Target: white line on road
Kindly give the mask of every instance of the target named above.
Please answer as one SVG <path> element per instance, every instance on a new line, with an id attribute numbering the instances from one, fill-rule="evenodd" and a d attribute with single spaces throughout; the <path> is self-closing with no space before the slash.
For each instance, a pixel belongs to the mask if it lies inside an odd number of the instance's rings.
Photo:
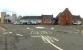
<path id="1" fill-rule="evenodd" d="M 33 36 L 33 35 L 30 37 L 42 37 L 40 36 Z"/>
<path id="2" fill-rule="evenodd" d="M 48 32 L 47 31 L 43 31 L 42 30 L 43 34 L 48 34 Z"/>
<path id="3" fill-rule="evenodd" d="M 30 29 L 28 26 L 26 29 Z"/>
<path id="4" fill-rule="evenodd" d="M 9 34 L 12 34 L 14 32 L 9 32 Z"/>
<path id="5" fill-rule="evenodd" d="M 64 50 L 63 49 L 55 45 L 49 41 L 47 40 L 51 45 L 60 50 Z"/>
<path id="6" fill-rule="evenodd" d="M 55 41 L 59 41 L 57 38 L 53 37 L 52 37 Z"/>
<path id="7" fill-rule="evenodd" d="M 40 29 L 44 29 L 46 27 L 36 27 L 34 28 Z"/>
<path id="8" fill-rule="evenodd" d="M 18 34 L 15 35 L 22 36 L 24 35 Z"/>
<path id="9" fill-rule="evenodd" d="M 64 50 L 63 49 L 59 47 L 54 44 L 47 38 L 43 36 L 40 36 L 44 38 L 42 39 L 44 39 L 50 44 L 56 48 L 60 50 Z"/>
<path id="10" fill-rule="evenodd" d="M 46 39 L 45 40 L 44 36 L 41 36 L 41 37 L 44 42 L 44 43 L 48 43 Z"/>
<path id="11" fill-rule="evenodd" d="M 52 37 L 47 36 L 46 38 L 50 40 L 50 42 L 54 42 L 52 38 Z"/>
<path id="12" fill-rule="evenodd" d="M 54 30 L 54 27 L 51 27 L 51 30 Z"/>

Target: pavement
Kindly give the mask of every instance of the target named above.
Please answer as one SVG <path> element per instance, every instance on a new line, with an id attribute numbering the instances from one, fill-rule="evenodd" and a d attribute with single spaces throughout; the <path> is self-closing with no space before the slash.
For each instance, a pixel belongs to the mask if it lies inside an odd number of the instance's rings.
<path id="1" fill-rule="evenodd" d="M 7 30 L 5 28 L 0 25 L 0 32 L 5 32 Z"/>
<path id="2" fill-rule="evenodd" d="M 0 49 L 0 50 L 78 50 L 83 50 L 83 35 L 80 34 L 80 28 L 81 30 L 83 26 L 79 25 L 78 27 L 78 25 L 66 26 L 52 25 L 51 26 L 45 25 L 18 25 L 6 24 L 2 26 L 5 27 L 7 31 L 2 33 L 1 35 L 2 38 L 0 39 L 3 39 L 1 43 L 0 41 L 0 43 L 2 47 L 1 46 Z M 2 34 L 6 33 L 6 35 L 7 39 L 5 39 L 3 38 L 6 36 L 2 35 Z M 5 40 L 7 40 L 7 42 L 7 43 L 6 47 L 4 43 L 6 42 Z M 3 48 L 3 49 L 1 49 L 1 48 Z M 5 49 L 4 48 L 7 48 Z"/>

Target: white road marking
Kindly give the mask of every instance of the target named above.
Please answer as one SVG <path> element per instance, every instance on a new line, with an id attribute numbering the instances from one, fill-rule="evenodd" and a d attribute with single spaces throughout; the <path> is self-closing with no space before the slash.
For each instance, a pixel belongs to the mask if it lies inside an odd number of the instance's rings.
<path id="1" fill-rule="evenodd" d="M 51 27 L 51 30 L 54 30 L 54 27 Z"/>
<path id="2" fill-rule="evenodd" d="M 33 35 L 30 37 L 42 37 L 40 36 L 33 36 Z"/>
<path id="3" fill-rule="evenodd" d="M 52 42 L 54 42 L 52 38 L 48 36 L 46 38 L 50 40 Z"/>
<path id="4" fill-rule="evenodd" d="M 64 50 L 51 42 L 55 42 L 52 40 L 58 41 L 59 41 L 59 40 L 53 37 L 45 36 L 39 35 L 41 36 L 30 36 L 33 37 L 41 37 L 44 42 L 44 43 L 48 43 L 59 50 Z M 38 30 L 37 33 L 38 34 L 39 34 Z M 48 33 L 46 31 L 43 32 Z"/>
<path id="5" fill-rule="evenodd" d="M 9 34 L 12 34 L 14 32 L 9 32 Z"/>
<path id="6" fill-rule="evenodd" d="M 40 36 L 50 44 L 59 50 L 63 50 L 63 49 L 59 47 L 54 44 L 47 38 L 43 36 Z"/>
<path id="7" fill-rule="evenodd" d="M 41 31 L 45 34 L 49 34 L 45 31 Z"/>
<path id="8" fill-rule="evenodd" d="M 36 27 L 34 28 L 40 29 L 44 29 L 46 27 Z"/>
<path id="9" fill-rule="evenodd" d="M 18 34 L 15 35 L 22 36 L 24 35 Z"/>
<path id="10" fill-rule="evenodd" d="M 28 26 L 26 29 L 30 29 Z"/>
<path id="11" fill-rule="evenodd" d="M 48 43 L 46 39 L 42 36 L 41 37 L 44 42 L 44 43 Z"/>
<path id="12" fill-rule="evenodd" d="M 5 35 L 6 34 L 12 34 L 14 32 L 4 32 L 3 34 Z"/>
<path id="13" fill-rule="evenodd" d="M 45 31 L 46 34 L 49 34 L 47 33 L 49 32 Z"/>
<path id="14" fill-rule="evenodd" d="M 55 41 L 59 41 L 57 38 L 53 37 L 52 37 Z"/>
<path id="15" fill-rule="evenodd" d="M 57 38 L 48 36 L 45 38 L 48 38 L 51 42 L 55 42 L 52 40 L 59 41 Z"/>

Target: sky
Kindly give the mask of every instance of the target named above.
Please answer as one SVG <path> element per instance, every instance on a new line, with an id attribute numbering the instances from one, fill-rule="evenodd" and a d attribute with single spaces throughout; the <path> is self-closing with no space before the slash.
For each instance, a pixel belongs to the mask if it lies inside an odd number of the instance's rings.
<path id="1" fill-rule="evenodd" d="M 73 15 L 80 15 L 83 19 L 83 13 L 82 15 L 83 11 L 83 6 L 82 8 L 83 3 L 82 0 L 0 0 L 0 12 L 2 12 L 3 11 L 8 13 L 9 14 L 15 13 L 19 16 L 20 15 L 24 16 L 27 15 L 43 15 L 41 14 L 48 15 L 54 15 L 52 16 L 56 17 L 60 11 L 61 13 L 65 8 L 69 8 L 69 9 Z"/>

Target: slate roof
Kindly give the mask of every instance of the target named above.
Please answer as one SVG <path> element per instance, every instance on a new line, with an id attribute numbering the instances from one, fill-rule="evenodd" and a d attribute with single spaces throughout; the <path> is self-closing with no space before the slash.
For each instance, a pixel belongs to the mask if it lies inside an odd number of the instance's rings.
<path id="1" fill-rule="evenodd" d="M 58 20 L 59 18 L 59 17 L 63 16 L 64 13 L 62 12 L 60 12 L 56 17 L 55 19 Z"/>
<path id="2" fill-rule="evenodd" d="M 43 18 L 53 18 L 53 15 L 42 15 Z"/>
<path id="3" fill-rule="evenodd" d="M 81 19 L 80 15 L 73 15 L 73 18 L 77 20 L 81 20 Z"/>
<path id="4" fill-rule="evenodd" d="M 80 20 L 81 20 L 81 19 L 80 15 L 72 15 L 73 19 Z M 65 13 L 61 12 L 56 16 L 56 20 L 64 14 Z"/>
<path id="5" fill-rule="evenodd" d="M 67 7 L 64 11 L 59 13 L 56 17 L 59 17 L 64 15 L 64 12 L 69 11 L 67 12 L 71 13 Z"/>
<path id="6" fill-rule="evenodd" d="M 71 13 L 67 7 L 63 12 L 60 12 L 56 17 L 56 21 L 59 17 L 63 16 L 65 11 L 69 11 L 69 13 Z M 73 19 L 80 20 L 81 20 L 81 19 L 80 15 L 72 15 Z"/>
<path id="7" fill-rule="evenodd" d="M 53 15 L 44 15 L 40 16 L 24 16 L 20 19 L 37 19 L 48 18 L 52 19 L 53 17 Z"/>
<path id="8" fill-rule="evenodd" d="M 42 19 L 42 17 L 40 16 L 24 16 L 20 19 Z"/>

